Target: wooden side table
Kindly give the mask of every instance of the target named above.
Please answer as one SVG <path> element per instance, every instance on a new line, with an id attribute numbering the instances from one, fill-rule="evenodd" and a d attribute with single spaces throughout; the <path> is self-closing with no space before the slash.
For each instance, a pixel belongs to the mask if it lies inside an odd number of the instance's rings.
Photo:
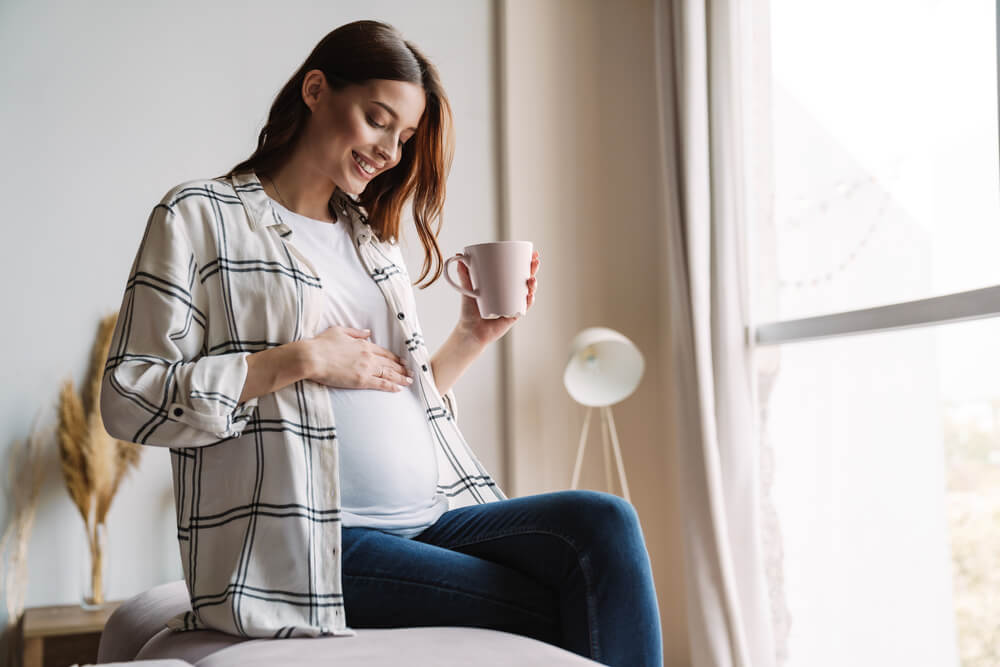
<path id="1" fill-rule="evenodd" d="M 22 656 L 22 667 L 68 667 L 74 664 L 92 663 L 96 661 L 101 633 L 107 620 L 122 601 L 107 602 L 100 610 L 86 611 L 78 605 L 51 606 L 27 608 L 20 619 Z"/>

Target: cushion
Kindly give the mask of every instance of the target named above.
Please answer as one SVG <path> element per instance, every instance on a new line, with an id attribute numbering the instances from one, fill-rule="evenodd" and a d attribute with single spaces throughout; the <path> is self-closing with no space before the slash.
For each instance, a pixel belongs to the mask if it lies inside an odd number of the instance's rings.
<path id="1" fill-rule="evenodd" d="M 168 618 L 191 608 L 183 579 L 155 587 L 124 602 L 110 617 L 101 636 L 98 662 L 176 660 L 172 667 L 191 665 L 195 667 L 262 666 L 363 665 L 367 667 L 396 667 L 403 655 L 407 665 L 443 667 L 475 665 L 479 667 L 506 667 L 513 664 L 564 667 L 601 664 L 558 647 L 535 639 L 492 629 L 451 626 L 400 628 L 353 628 L 358 636 L 277 639 L 245 638 L 209 630 L 175 632 L 165 627 Z"/>
<path id="2" fill-rule="evenodd" d="M 190 664 L 184 661 L 173 659 L 165 660 L 146 660 L 106 663 L 102 663 L 102 667 L 133 667 L 137 665 L 140 667 L 192 667 Z M 91 667 L 92 663 L 87 663 L 84 667 Z M 78 667 L 76 664 L 70 667 Z"/>

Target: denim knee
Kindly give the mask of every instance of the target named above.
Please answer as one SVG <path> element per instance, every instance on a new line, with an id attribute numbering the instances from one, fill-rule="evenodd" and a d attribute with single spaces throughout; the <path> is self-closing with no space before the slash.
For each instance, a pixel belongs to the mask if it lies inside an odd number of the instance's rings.
<path id="1" fill-rule="evenodd" d="M 601 540 L 613 535 L 628 541 L 642 539 L 637 512 L 632 504 L 619 496 L 607 492 L 581 489 L 574 489 L 560 492 L 566 507 L 560 507 L 560 512 L 565 512 L 564 517 L 571 519 L 578 537 L 589 541 L 593 539 Z"/>

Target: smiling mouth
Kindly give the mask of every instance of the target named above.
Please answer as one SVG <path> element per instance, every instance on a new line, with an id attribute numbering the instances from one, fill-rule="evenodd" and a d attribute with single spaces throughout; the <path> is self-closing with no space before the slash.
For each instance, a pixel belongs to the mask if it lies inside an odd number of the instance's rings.
<path id="1" fill-rule="evenodd" d="M 370 163 L 364 158 L 354 151 L 352 151 L 352 155 L 356 164 L 357 164 L 359 168 L 366 176 L 370 177 L 374 175 L 377 170 L 375 166 Z"/>

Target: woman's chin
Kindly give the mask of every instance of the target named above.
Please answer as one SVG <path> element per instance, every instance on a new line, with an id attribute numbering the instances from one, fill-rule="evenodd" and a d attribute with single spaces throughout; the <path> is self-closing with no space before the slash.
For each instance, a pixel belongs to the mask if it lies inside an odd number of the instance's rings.
<path id="1" fill-rule="evenodd" d="M 369 180 L 363 180 L 357 177 L 351 179 L 347 185 L 351 188 L 345 191 L 355 196 L 359 196 L 364 191 L 368 184 Z"/>
<path id="2" fill-rule="evenodd" d="M 359 184 L 356 180 L 352 179 L 345 183 L 336 185 L 343 192 L 355 197 L 359 196 L 364 190 L 368 183 L 363 184 Z"/>

